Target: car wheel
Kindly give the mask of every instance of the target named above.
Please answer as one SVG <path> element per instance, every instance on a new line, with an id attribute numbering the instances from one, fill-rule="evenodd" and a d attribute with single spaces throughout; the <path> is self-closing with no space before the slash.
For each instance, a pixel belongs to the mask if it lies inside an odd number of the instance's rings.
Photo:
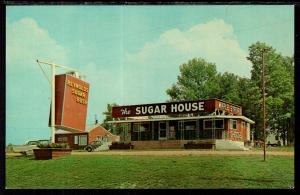
<path id="1" fill-rule="evenodd" d="M 92 150 L 91 146 L 90 148 L 89 146 L 86 150 L 89 152 L 93 151 Z"/>

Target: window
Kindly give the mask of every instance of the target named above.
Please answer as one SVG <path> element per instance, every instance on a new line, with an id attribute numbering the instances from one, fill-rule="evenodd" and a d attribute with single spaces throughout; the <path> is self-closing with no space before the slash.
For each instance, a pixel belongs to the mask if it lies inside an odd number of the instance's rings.
<path id="1" fill-rule="evenodd" d="M 149 123 L 134 123 L 133 126 L 133 131 L 136 132 L 142 132 L 150 130 L 149 129 Z"/>
<path id="2" fill-rule="evenodd" d="M 159 122 L 159 129 L 162 130 L 166 130 L 166 122 Z"/>
<path id="3" fill-rule="evenodd" d="M 212 127 L 212 120 L 204 120 L 204 129 L 211 129 Z"/>
<path id="4" fill-rule="evenodd" d="M 139 132 L 140 130 L 140 125 L 142 124 L 138 123 L 134 123 L 133 126 L 133 131 L 135 132 Z"/>
<path id="5" fill-rule="evenodd" d="M 204 120 L 204 129 L 212 129 L 213 127 L 213 121 L 216 123 L 214 125 L 215 129 L 224 129 L 224 119 L 214 119 L 216 120 Z"/>
<path id="6" fill-rule="evenodd" d="M 67 142 L 67 137 L 58 137 L 58 142 Z"/>
<path id="7" fill-rule="evenodd" d="M 74 144 L 78 144 L 78 136 L 74 136 Z"/>
<path id="8" fill-rule="evenodd" d="M 131 139 L 132 141 L 143 140 L 147 140 L 151 138 L 150 123 L 148 122 L 144 123 L 133 123 L 133 131 L 131 135 Z"/>
<path id="9" fill-rule="evenodd" d="M 159 139 L 166 139 L 166 132 L 167 126 L 166 122 L 159 122 Z"/>
<path id="10" fill-rule="evenodd" d="M 224 129 L 224 119 L 216 119 L 215 122 L 215 128 L 218 129 Z"/>
<path id="11" fill-rule="evenodd" d="M 80 135 L 79 138 L 79 145 L 87 145 L 87 136 L 85 135 Z"/>
<path id="12" fill-rule="evenodd" d="M 238 129 L 237 128 L 237 120 L 232 120 L 231 118 L 230 123 L 230 128 L 234 130 Z"/>

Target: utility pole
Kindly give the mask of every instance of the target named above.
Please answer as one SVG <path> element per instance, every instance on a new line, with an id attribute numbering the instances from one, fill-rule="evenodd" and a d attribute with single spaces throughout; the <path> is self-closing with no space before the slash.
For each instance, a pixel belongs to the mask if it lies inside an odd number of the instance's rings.
<path id="1" fill-rule="evenodd" d="M 265 123 L 266 123 L 265 114 L 266 110 L 265 105 L 265 69 L 264 58 L 264 54 L 266 51 L 266 49 L 263 49 L 262 54 L 262 81 L 263 97 L 263 136 L 264 152 L 264 161 L 266 161 L 266 135 L 265 128 L 266 130 Z"/>
<path id="2" fill-rule="evenodd" d="M 55 129 L 56 131 L 55 124 L 55 73 L 56 67 L 59 67 L 69 69 L 73 71 L 77 71 L 75 69 L 67 67 L 68 66 L 59 65 L 52 63 L 41 61 L 37 60 L 37 62 L 40 66 L 39 62 L 40 63 L 52 66 L 51 67 L 51 143 L 55 143 Z M 48 77 L 47 79 L 49 80 Z"/>

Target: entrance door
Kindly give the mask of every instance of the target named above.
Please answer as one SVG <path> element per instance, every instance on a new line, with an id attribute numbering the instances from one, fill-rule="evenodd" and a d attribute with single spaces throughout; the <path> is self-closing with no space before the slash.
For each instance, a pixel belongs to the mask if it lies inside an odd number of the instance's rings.
<path id="1" fill-rule="evenodd" d="M 184 140 L 184 121 L 178 121 L 178 130 L 180 135 L 180 139 L 183 140 Z"/>
<path id="2" fill-rule="evenodd" d="M 166 140 L 167 139 L 166 134 L 166 132 L 167 128 L 165 127 L 167 127 L 166 122 L 159 122 L 159 134 L 158 139 L 161 140 Z"/>

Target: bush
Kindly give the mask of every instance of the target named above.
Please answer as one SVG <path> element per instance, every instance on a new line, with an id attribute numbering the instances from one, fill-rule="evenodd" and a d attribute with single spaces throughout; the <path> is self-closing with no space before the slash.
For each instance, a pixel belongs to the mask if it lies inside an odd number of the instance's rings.
<path id="1" fill-rule="evenodd" d="M 70 148 L 68 144 L 66 143 L 51 143 L 49 144 L 38 144 L 37 147 L 40 148 Z"/>
<path id="2" fill-rule="evenodd" d="M 196 144 L 196 142 L 194 141 L 188 141 L 187 144 Z"/>
<path id="3" fill-rule="evenodd" d="M 118 141 L 114 141 L 113 143 L 112 141 L 112 145 L 119 145 L 130 144 L 130 142 L 119 141 L 118 143 Z"/>

